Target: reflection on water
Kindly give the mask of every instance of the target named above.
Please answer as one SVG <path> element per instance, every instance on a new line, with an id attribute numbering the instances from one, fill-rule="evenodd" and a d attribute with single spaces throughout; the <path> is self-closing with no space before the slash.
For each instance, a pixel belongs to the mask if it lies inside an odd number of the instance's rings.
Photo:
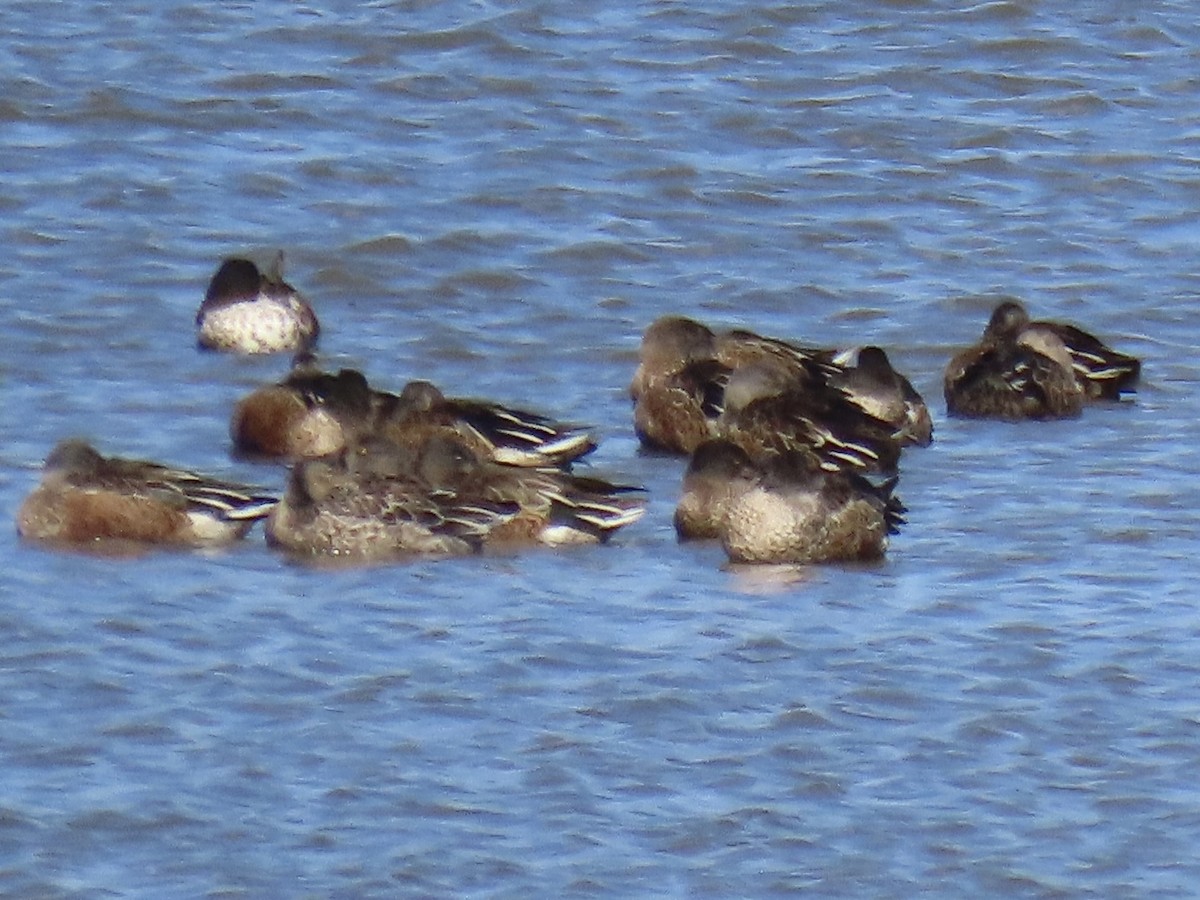
<path id="1" fill-rule="evenodd" d="M 287 358 L 241 359 L 196 351 L 192 317 L 219 258 L 287 252 L 289 280 L 311 297 L 322 323 L 322 362 L 359 367 L 385 390 L 414 378 L 598 427 L 595 471 L 648 486 L 649 513 L 607 547 L 348 569 L 301 566 L 267 550 L 260 533 L 222 553 L 93 557 L 3 541 L 1 889 L 15 896 L 254 894 L 516 894 L 913 896 L 1192 893 L 1197 802 L 1185 774 L 1196 766 L 1194 550 L 1197 303 L 1189 240 L 1199 200 L 1189 153 L 1196 85 L 1184 77 L 1197 29 L 1186 8 L 1046 10 L 1029 6 L 647 5 L 589 10 L 479 6 L 467 23 L 440 7 L 195 7 L 170 1 L 149 7 L 9 4 L 0 46 L 0 207 L 3 211 L 0 500 L 12 516 L 56 440 L 82 434 L 110 452 L 152 458 L 279 489 L 283 468 L 231 457 L 227 418 L 237 397 L 287 371 Z M 682 463 L 637 451 L 626 393 L 642 328 L 668 310 L 821 345 L 881 344 L 936 410 L 936 443 L 905 455 L 899 491 L 909 520 L 878 567 L 728 569 L 718 546 L 676 544 L 670 524 Z M 1091 407 L 1077 421 L 1021 425 L 944 419 L 940 381 L 946 359 L 976 338 L 999 296 L 1020 296 L 1036 316 L 1077 321 L 1146 364 L 1135 402 Z"/>

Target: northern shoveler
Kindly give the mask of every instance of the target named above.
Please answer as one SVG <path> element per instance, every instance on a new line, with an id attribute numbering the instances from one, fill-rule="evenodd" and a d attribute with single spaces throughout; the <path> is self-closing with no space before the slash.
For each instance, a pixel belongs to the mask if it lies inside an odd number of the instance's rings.
<path id="1" fill-rule="evenodd" d="M 1064 346 L 1070 357 L 1071 367 L 1086 396 L 1091 399 L 1119 400 L 1122 393 L 1135 391 L 1140 374 L 1141 363 L 1137 358 L 1114 350 L 1089 333 L 1072 324 L 1042 320 L 1031 321 L 1025 308 L 1016 301 L 1007 301 L 1001 304 L 1003 315 L 1013 328 L 1020 326 L 1021 340 L 1036 348 L 1039 340 L 1056 340 Z"/>
<path id="2" fill-rule="evenodd" d="M 17 529 L 22 538 L 79 545 L 106 540 L 184 546 L 204 546 L 224 543 L 242 537 L 256 520 L 267 516 L 277 499 L 245 486 L 146 461 L 101 456 L 86 440 L 70 439 L 60 442 L 46 459 L 40 484 L 26 499 L 17 514 Z"/>
<path id="3" fill-rule="evenodd" d="M 812 563 L 879 559 L 885 554 L 889 535 L 896 533 L 903 520 L 904 507 L 893 494 L 896 478 L 877 485 L 854 473 L 822 469 L 809 454 L 788 454 L 755 461 L 733 443 L 718 441 L 703 445 L 693 456 L 676 516 L 676 527 L 681 537 L 718 537 L 731 561 L 753 563 Z"/>
<path id="4" fill-rule="evenodd" d="M 519 512 L 514 504 L 492 504 L 473 499 L 464 503 L 451 493 L 432 494 L 412 470 L 381 472 L 348 463 L 348 454 L 328 458 L 302 461 L 294 464 L 285 494 L 265 524 L 269 544 L 301 556 L 382 560 L 417 555 L 449 556 L 476 552 L 491 530 L 509 521 Z"/>
<path id="5" fill-rule="evenodd" d="M 691 453 L 702 443 L 723 433 L 722 419 L 730 420 L 728 392 L 731 379 L 741 380 L 743 388 L 753 380 L 735 374 L 749 368 L 761 385 L 761 373 L 773 372 L 774 395 L 787 395 L 791 409 L 775 404 L 777 414 L 796 413 L 803 422 L 785 426 L 795 436 L 813 424 L 832 430 L 835 441 L 852 420 L 870 419 L 872 434 L 881 422 L 890 426 L 888 441 L 898 444 L 928 444 L 932 438 L 932 421 L 924 401 L 908 381 L 893 368 L 884 351 L 876 347 L 844 352 L 802 346 L 741 329 L 718 333 L 685 316 L 664 316 L 652 323 L 643 334 L 639 364 L 629 391 L 634 402 L 634 429 L 643 445 L 676 453 Z"/>
<path id="6" fill-rule="evenodd" d="M 375 435 L 334 457 L 296 463 L 285 495 L 267 523 L 268 540 L 274 545 L 305 555 L 387 558 L 412 554 L 456 555 L 476 551 L 482 547 L 534 543 L 553 545 L 602 542 L 618 529 L 639 519 L 645 510 L 641 501 L 624 496 L 634 490 L 568 473 L 560 469 L 507 466 L 478 456 L 469 445 L 448 434 L 431 434 L 423 445 L 399 444 Z"/>
<path id="7" fill-rule="evenodd" d="M 447 397 L 434 385 L 426 381 L 412 381 L 398 394 L 372 388 L 362 373 L 349 368 L 330 373 L 321 370 L 309 353 L 299 353 L 288 376 L 279 383 L 256 389 L 236 404 L 229 428 L 236 449 L 245 453 L 293 459 L 314 458 L 341 451 L 377 434 L 395 442 L 419 446 L 433 433 L 452 434 L 471 444 L 476 451 L 504 464 L 520 466 L 567 466 L 597 448 L 590 430 L 556 421 L 544 415 L 483 400 Z"/>
<path id="8" fill-rule="evenodd" d="M 893 428 L 846 400 L 838 389 L 796 388 L 788 373 L 780 371 L 772 361 L 742 365 L 731 373 L 724 395 L 724 409 L 717 423 L 718 434 L 739 445 L 755 460 L 763 456 L 807 452 L 815 455 L 826 469 L 853 469 L 875 472 L 894 472 L 898 464 L 901 446 L 893 438 Z"/>
<path id="9" fill-rule="evenodd" d="M 230 434 L 237 451 L 248 454 L 291 459 L 314 458 L 336 453 L 368 432 L 374 423 L 377 396 L 361 373 L 352 369 L 341 369 L 336 374 L 320 370 L 307 354 L 297 356 L 290 374 L 279 383 L 258 388 L 238 401 L 231 416 Z"/>
<path id="10" fill-rule="evenodd" d="M 432 382 L 410 381 L 398 395 L 385 395 L 380 402 L 376 433 L 396 443 L 421 446 L 434 434 L 451 435 L 467 443 L 477 455 L 505 465 L 522 467 L 567 466 L 596 449 L 596 441 L 589 430 L 560 422 L 540 414 L 483 400 L 445 396 Z"/>
<path id="11" fill-rule="evenodd" d="M 518 515 L 490 530 L 484 539 L 488 544 L 535 543 L 554 545 L 606 542 L 617 530 L 640 519 L 645 510 L 640 488 L 618 485 L 598 478 L 581 476 L 555 468 L 534 468 L 503 465 L 476 453 L 470 445 L 452 436 L 434 435 L 416 452 L 417 469 L 432 493 L 497 504 L 516 504 Z M 401 465 L 406 465 L 413 456 L 401 455 Z"/>
<path id="12" fill-rule="evenodd" d="M 1004 301 L 995 308 L 979 342 L 954 356 L 945 370 L 944 393 L 948 414 L 967 417 L 1008 419 L 1012 420 L 1078 417 L 1089 394 L 1077 372 L 1072 352 L 1054 327 L 1033 327 L 1025 308 L 1017 301 Z"/>
<path id="13" fill-rule="evenodd" d="M 314 345 L 319 334 L 319 323 L 309 303 L 290 285 L 284 281 L 281 274 L 283 254 L 279 253 L 271 269 L 264 274 L 251 259 L 231 258 L 224 260 L 212 278 L 196 317 L 199 344 L 207 349 L 253 354 L 303 350 Z"/>

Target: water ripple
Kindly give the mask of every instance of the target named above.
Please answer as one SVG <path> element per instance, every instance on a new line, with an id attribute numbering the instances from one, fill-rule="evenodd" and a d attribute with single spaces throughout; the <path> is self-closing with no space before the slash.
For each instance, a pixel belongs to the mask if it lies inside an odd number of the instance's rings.
<path id="1" fill-rule="evenodd" d="M 0 314 L 6 334 L 0 504 L 12 516 L 56 439 L 81 433 L 113 452 L 156 457 L 281 489 L 285 471 L 229 457 L 228 409 L 253 386 L 283 376 L 288 359 L 239 360 L 195 351 L 192 317 L 219 258 L 287 252 L 287 273 L 322 315 L 322 357 L 394 390 L 413 377 L 592 424 L 604 438 L 593 467 L 647 486 L 649 514 L 606 548 L 362 568 L 300 565 L 269 552 L 260 534 L 224 553 L 61 554 L 0 538 L 3 575 L 1 891 L 16 896 L 342 894 L 634 895 L 1051 896 L 1194 893 L 1195 767 L 1194 550 L 1196 385 L 1195 162 L 1195 23 L 1182 3 L 1130 15 L 993 0 L 955 9 L 901 0 L 885 4 L 623 4 L 582 8 L 371 4 L 359 7 L 9 4 L 0 45 L 0 161 L 5 177 Z M 936 444 L 905 458 L 900 488 L 910 517 L 883 564 L 867 567 L 726 567 L 719 547 L 676 544 L 670 523 L 681 463 L 637 451 L 626 393 L 642 328 L 666 311 L 830 346 L 882 342 L 935 408 Z M 945 420 L 940 370 L 1005 296 L 1024 298 L 1037 314 L 1077 320 L 1146 360 L 1136 401 L 1088 409 L 1078 421 L 1032 425 Z"/>

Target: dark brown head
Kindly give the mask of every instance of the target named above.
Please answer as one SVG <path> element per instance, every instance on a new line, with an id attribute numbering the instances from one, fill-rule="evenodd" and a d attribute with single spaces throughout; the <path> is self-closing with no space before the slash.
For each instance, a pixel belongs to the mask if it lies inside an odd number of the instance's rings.
<path id="1" fill-rule="evenodd" d="M 984 333 L 985 339 L 996 340 L 1014 340 L 1029 325 L 1030 319 L 1027 311 L 1019 301 L 1009 300 L 1000 303 L 993 312 Z"/>
<path id="2" fill-rule="evenodd" d="M 712 358 L 715 352 L 714 334 L 708 327 L 694 320 L 680 316 L 664 316 L 652 323 L 644 332 L 641 347 L 641 362 L 644 367 L 654 373 L 661 373 L 681 370 L 689 363 Z"/>
<path id="3" fill-rule="evenodd" d="M 405 412 L 426 412 L 445 401 L 444 395 L 439 388 L 430 382 L 422 380 L 414 380 L 406 384 L 399 395 L 399 408 Z"/>
<path id="4" fill-rule="evenodd" d="M 372 407 L 372 391 L 365 376 L 359 370 L 343 368 L 331 379 L 328 386 L 327 402 L 342 411 L 366 414 Z"/>
<path id="5" fill-rule="evenodd" d="M 895 380 L 896 373 L 885 351 L 877 346 L 866 346 L 859 349 L 854 368 L 864 375 L 881 384 L 891 383 Z"/>
<path id="6" fill-rule="evenodd" d="M 60 441 L 51 451 L 44 462 L 44 471 L 65 474 L 69 473 L 80 474 L 93 473 L 101 467 L 104 459 L 87 441 L 79 438 L 71 438 Z"/>
<path id="7" fill-rule="evenodd" d="M 262 284 L 262 274 L 255 263 L 245 258 L 230 258 L 223 261 L 221 265 L 210 281 L 203 304 L 210 306 L 252 298 L 258 295 Z"/>

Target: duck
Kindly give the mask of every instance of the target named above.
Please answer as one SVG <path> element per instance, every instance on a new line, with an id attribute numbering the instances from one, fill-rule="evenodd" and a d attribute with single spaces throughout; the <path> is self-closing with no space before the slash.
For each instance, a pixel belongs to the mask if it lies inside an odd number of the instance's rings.
<path id="1" fill-rule="evenodd" d="M 645 329 L 639 349 L 639 362 L 629 388 L 633 409 L 634 431 L 641 445 L 647 449 L 680 455 L 690 454 L 702 443 L 716 436 L 716 423 L 721 413 L 724 390 L 731 368 L 717 359 L 716 336 L 708 327 L 688 317 L 671 315 L 658 318 Z"/>
<path id="2" fill-rule="evenodd" d="M 311 351 L 295 355 L 290 373 L 280 382 L 255 389 L 235 403 L 230 422 L 230 434 L 236 452 L 250 456 L 290 460 L 317 458 L 341 452 L 377 434 L 395 442 L 418 445 L 432 432 L 454 433 L 500 463 L 518 466 L 569 466 L 597 448 L 596 438 L 589 429 L 556 421 L 548 416 L 484 400 L 445 396 L 437 386 L 425 380 L 410 381 L 398 394 L 372 387 L 362 372 L 344 367 L 335 373 L 322 370 Z"/>
<path id="3" fill-rule="evenodd" d="M 924 399 L 907 378 L 895 369 L 884 349 L 872 344 L 840 351 L 833 358 L 834 368 L 829 379 L 830 385 L 843 392 L 849 400 L 869 415 L 892 426 L 894 440 L 902 446 L 928 447 L 933 441 L 933 423 L 931 414 Z"/>
<path id="4" fill-rule="evenodd" d="M 281 251 L 265 273 L 251 260 L 239 257 L 225 258 L 212 277 L 196 316 L 199 344 L 202 348 L 246 354 L 261 354 L 305 350 L 315 345 L 320 331 L 318 320 L 310 304 L 293 286 L 284 281 L 282 276 L 283 256 Z"/>
<path id="5" fill-rule="evenodd" d="M 1016 301 L 1003 301 L 995 307 L 979 342 L 955 355 L 946 366 L 943 387 L 948 414 L 953 416 L 1012 420 L 1073 418 L 1080 415 L 1089 395 L 1076 372 L 1074 359 L 1065 342 L 1053 328 L 1033 328 L 1024 306 Z"/>
<path id="6" fill-rule="evenodd" d="M 762 476 L 729 503 L 720 540 L 731 563 L 786 563 L 799 564 L 876 561 L 884 557 L 889 544 L 889 536 L 898 533 L 905 509 L 893 493 L 898 479 L 893 477 L 878 485 L 853 472 L 831 471 L 809 465 L 803 458 L 792 455 L 772 459 L 763 468 Z"/>
<path id="7" fill-rule="evenodd" d="M 432 496 L 456 496 L 460 501 L 517 508 L 518 514 L 489 530 L 484 539 L 488 546 L 535 544 L 554 546 L 605 543 L 619 530 L 641 519 L 645 511 L 642 488 L 615 484 L 599 477 L 584 476 L 553 467 L 512 466 L 500 463 L 454 435 L 435 432 L 418 447 L 385 443 L 384 450 L 377 444 L 366 451 L 366 463 L 376 472 L 388 464 L 401 473 L 413 466 Z"/>
<path id="8" fill-rule="evenodd" d="M 868 472 L 890 473 L 897 469 L 901 451 L 891 426 L 846 400 L 839 390 L 797 387 L 791 375 L 769 360 L 742 365 L 730 374 L 724 394 L 723 411 L 717 422 L 717 435 L 738 445 L 752 458 L 793 453 L 807 453 L 814 456 L 821 467 L 831 470 L 852 469 Z"/>
<path id="9" fill-rule="evenodd" d="M 805 564 L 878 560 L 886 554 L 890 535 L 896 534 L 903 523 L 904 506 L 894 494 L 896 477 L 877 484 L 853 472 L 831 471 L 816 464 L 812 454 L 790 453 L 755 461 L 740 446 L 725 440 L 718 440 L 699 447 L 689 464 L 674 520 L 680 539 L 718 538 L 730 562 Z"/>
<path id="10" fill-rule="evenodd" d="M 379 400 L 363 374 L 355 369 L 343 368 L 335 373 L 322 371 L 310 353 L 302 352 L 295 357 L 290 373 L 280 382 L 257 388 L 237 401 L 231 415 L 229 431 L 236 452 L 253 457 L 293 460 L 326 456 L 339 452 L 372 429 Z"/>
<path id="11" fill-rule="evenodd" d="M 1041 341 L 1064 347 L 1070 359 L 1070 366 L 1086 397 L 1091 400 L 1119 400 L 1124 393 L 1135 392 L 1140 377 L 1141 363 L 1137 358 L 1114 350 L 1093 335 L 1073 324 L 1044 320 L 1031 320 L 1025 307 L 1019 301 L 1009 300 L 1001 303 L 997 308 L 1010 328 L 1020 328 L 1021 340 L 1036 348 Z"/>
<path id="12" fill-rule="evenodd" d="M 910 381 L 895 369 L 883 348 L 872 345 L 851 347 L 842 350 L 801 345 L 742 329 L 736 329 L 716 336 L 717 358 L 732 370 L 747 365 L 765 365 L 787 374 L 793 392 L 828 395 L 826 402 L 838 403 L 845 401 L 855 405 L 876 419 L 891 424 L 894 430 L 893 438 L 901 445 L 929 446 L 933 436 L 932 419 L 927 406 Z"/>
<path id="13" fill-rule="evenodd" d="M 23 539 L 75 545 L 117 542 L 184 547 L 206 547 L 229 543 L 245 536 L 254 523 L 269 516 L 278 499 L 251 487 L 148 461 L 101 455 L 88 440 L 70 437 L 57 443 L 45 460 L 40 482 L 22 503 L 17 515 L 17 532 Z"/>
<path id="14" fill-rule="evenodd" d="M 892 440 L 899 445 L 928 445 L 932 440 L 932 421 L 926 404 L 910 382 L 894 369 L 882 348 L 870 347 L 840 351 L 797 344 L 742 329 L 717 332 L 687 316 L 667 315 L 655 320 L 643 333 L 638 365 L 629 389 L 634 405 L 634 431 L 644 448 L 689 456 L 703 442 L 721 436 L 730 380 L 738 370 L 748 368 L 757 373 L 772 372 L 781 392 L 797 399 L 793 410 L 809 420 L 823 409 L 827 415 L 846 420 L 864 412 L 876 427 L 881 420 L 891 426 Z"/>
<path id="15" fill-rule="evenodd" d="M 408 460 L 398 465 L 399 455 L 385 467 L 366 465 L 350 450 L 327 457 L 299 461 L 292 466 L 285 493 L 266 521 L 267 544 L 298 557 L 385 560 L 427 556 L 440 557 L 469 555 L 480 551 L 486 534 L 515 518 L 519 510 L 515 503 L 490 503 L 476 498 L 466 502 L 451 492 L 431 492 Z"/>
<path id="16" fill-rule="evenodd" d="M 590 429 L 564 423 L 538 413 L 485 400 L 461 397 L 448 397 L 434 384 L 426 380 L 414 380 L 407 383 L 398 395 L 380 394 L 374 433 L 395 443 L 421 446 L 433 433 L 451 435 L 471 445 L 476 454 L 500 464 L 518 467 L 548 467 L 567 468 L 598 448 L 596 440 Z"/>

